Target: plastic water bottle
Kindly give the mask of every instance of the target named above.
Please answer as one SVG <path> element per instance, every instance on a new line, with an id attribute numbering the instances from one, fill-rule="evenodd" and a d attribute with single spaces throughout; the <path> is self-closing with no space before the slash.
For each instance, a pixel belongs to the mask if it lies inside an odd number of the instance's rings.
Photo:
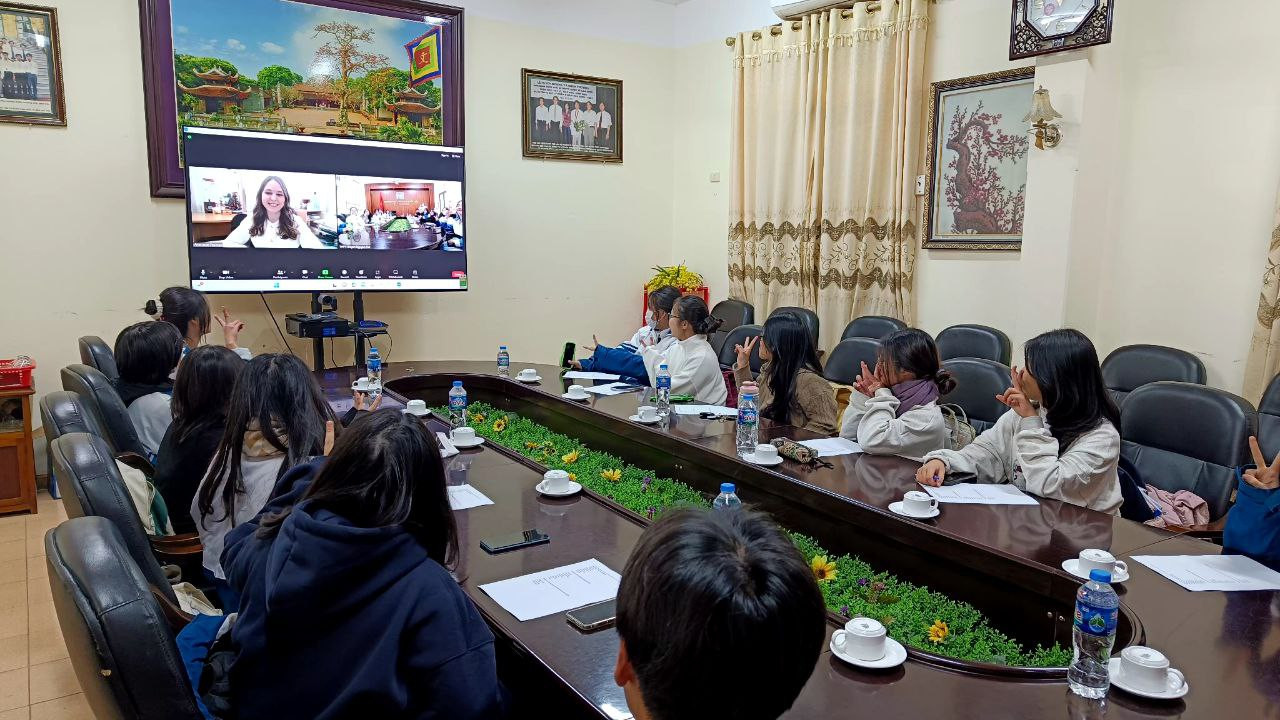
<path id="1" fill-rule="evenodd" d="M 500 346 L 497 357 L 497 367 L 499 375 L 505 377 L 510 377 L 510 357 L 506 346 Z"/>
<path id="2" fill-rule="evenodd" d="M 1102 698 L 1107 694 L 1110 684 L 1108 666 L 1116 632 L 1119 598 L 1110 584 L 1111 576 L 1106 570 L 1095 569 L 1090 571 L 1090 580 L 1082 585 L 1077 592 L 1074 618 L 1073 637 L 1074 655 L 1068 670 L 1069 687 L 1075 694 L 1092 699 Z"/>
<path id="3" fill-rule="evenodd" d="M 462 382 L 454 380 L 448 394 L 449 414 L 449 420 L 452 428 L 462 427 L 467 425 L 466 417 L 467 399 L 467 395 Z"/>
<path id="4" fill-rule="evenodd" d="M 720 493 L 713 502 L 713 510 L 719 510 L 741 507 L 742 503 L 736 493 L 736 486 L 732 483 L 722 483 Z"/>
<path id="5" fill-rule="evenodd" d="M 737 452 L 740 456 L 754 453 L 759 437 L 759 416 L 754 393 L 739 395 L 738 406 L 736 441 Z"/>
<path id="6" fill-rule="evenodd" d="M 367 370 L 369 381 L 369 394 L 371 398 L 378 397 L 382 391 L 381 379 L 382 373 L 382 365 L 379 350 L 375 347 L 371 347 L 367 359 Z"/>
<path id="7" fill-rule="evenodd" d="M 657 411 L 660 416 L 667 416 L 670 411 L 670 401 L 672 380 L 667 364 L 660 364 L 655 380 L 657 399 L 656 405 Z"/>

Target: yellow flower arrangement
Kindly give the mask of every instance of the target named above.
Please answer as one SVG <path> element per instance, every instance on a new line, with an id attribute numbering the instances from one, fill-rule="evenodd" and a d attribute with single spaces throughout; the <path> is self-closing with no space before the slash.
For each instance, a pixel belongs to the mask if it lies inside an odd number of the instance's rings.
<path id="1" fill-rule="evenodd" d="M 940 620 L 936 620 L 928 629 L 928 640 L 935 644 L 940 644 L 951 634 L 946 623 Z"/>
<path id="2" fill-rule="evenodd" d="M 811 568 L 817 581 L 822 582 L 830 581 L 836 577 L 837 571 L 835 563 L 831 561 L 824 555 L 816 555 L 811 562 Z"/>
<path id="3" fill-rule="evenodd" d="M 565 464 L 573 464 L 579 459 L 580 455 L 579 451 L 575 450 L 568 453 L 562 456 L 561 459 Z"/>
<path id="4" fill-rule="evenodd" d="M 527 449 L 536 449 L 541 447 L 540 443 L 532 442 L 525 442 L 523 446 Z"/>
<path id="5" fill-rule="evenodd" d="M 568 476 L 570 480 L 570 481 L 575 482 L 577 481 L 577 475 L 573 473 L 569 473 Z"/>
<path id="6" fill-rule="evenodd" d="M 507 417 L 502 417 L 494 422 L 492 428 L 495 433 L 500 433 L 504 431 L 507 427 Z"/>
<path id="7" fill-rule="evenodd" d="M 472 413 L 470 417 L 474 424 L 480 424 L 484 422 L 486 418 L 485 414 L 479 413 Z"/>
<path id="8" fill-rule="evenodd" d="M 619 482 L 622 476 L 622 471 L 619 469 L 614 469 L 600 472 L 601 477 L 612 482 Z"/>

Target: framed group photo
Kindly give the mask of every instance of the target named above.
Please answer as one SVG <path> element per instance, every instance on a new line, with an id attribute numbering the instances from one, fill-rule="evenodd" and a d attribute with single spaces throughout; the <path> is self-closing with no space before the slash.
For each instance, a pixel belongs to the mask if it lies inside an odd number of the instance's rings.
<path id="1" fill-rule="evenodd" d="M 56 8 L 0 2 L 0 121 L 22 124 L 66 125 L 64 94 Z"/>
<path id="2" fill-rule="evenodd" d="M 522 145 L 524 157 L 619 163 L 623 162 L 623 95 L 622 80 L 522 69 Z"/>

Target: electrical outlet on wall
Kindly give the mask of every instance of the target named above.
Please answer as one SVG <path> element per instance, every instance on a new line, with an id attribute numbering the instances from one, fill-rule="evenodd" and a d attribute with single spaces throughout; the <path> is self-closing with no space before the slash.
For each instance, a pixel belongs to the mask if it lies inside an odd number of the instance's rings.
<path id="1" fill-rule="evenodd" d="M 710 175 L 710 183 L 719 183 L 721 180 L 721 174 L 718 172 L 712 172 Z"/>
<path id="2" fill-rule="evenodd" d="M 916 189 L 915 194 L 918 196 L 924 196 L 926 189 L 926 183 L 927 179 L 925 175 L 919 175 L 916 179 Z"/>

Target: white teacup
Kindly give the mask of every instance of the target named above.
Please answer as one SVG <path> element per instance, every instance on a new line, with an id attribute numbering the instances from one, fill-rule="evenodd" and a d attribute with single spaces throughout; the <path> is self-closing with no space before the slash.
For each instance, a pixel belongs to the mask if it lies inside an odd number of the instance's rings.
<path id="1" fill-rule="evenodd" d="M 774 462 L 779 456 L 778 449 L 774 446 L 770 444 L 758 444 L 755 448 L 753 456 L 756 461 L 763 462 Z"/>
<path id="2" fill-rule="evenodd" d="M 583 385 L 571 385 L 568 389 L 567 394 L 570 398 L 577 399 L 586 399 L 589 395 Z"/>
<path id="3" fill-rule="evenodd" d="M 1169 667 L 1170 663 L 1164 654 L 1152 648 L 1143 646 L 1130 646 L 1121 651 L 1120 672 L 1126 683 L 1137 689 L 1152 693 L 1158 693 L 1179 690 L 1186 680 L 1181 672 Z"/>
<path id="4" fill-rule="evenodd" d="M 368 392 L 370 389 L 370 379 L 367 377 L 358 377 L 352 388 L 359 392 Z"/>
<path id="5" fill-rule="evenodd" d="M 534 380 L 539 376 L 536 370 L 532 368 L 526 368 L 519 371 L 518 378 L 522 380 Z"/>
<path id="6" fill-rule="evenodd" d="M 904 496 L 902 502 L 903 509 L 909 514 L 922 515 L 930 514 L 938 508 L 938 500 L 925 492 L 921 491 L 909 491 Z"/>
<path id="7" fill-rule="evenodd" d="M 883 659 L 886 653 L 886 630 L 883 624 L 873 618 L 855 617 L 847 622 L 844 628 L 833 633 L 832 641 L 836 649 L 857 659 L 867 662 L 874 662 Z"/>
<path id="8" fill-rule="evenodd" d="M 641 421 L 648 422 L 652 422 L 659 419 L 657 407 L 645 405 L 637 408 L 637 415 Z"/>
<path id="9" fill-rule="evenodd" d="M 418 399 L 413 400 L 409 400 L 404 411 L 407 414 L 413 415 L 417 417 L 425 417 L 428 413 L 427 407 L 425 401 Z"/>
<path id="10" fill-rule="evenodd" d="M 1086 576 L 1094 569 L 1103 570 L 1111 574 L 1113 578 L 1118 574 L 1127 574 L 1127 564 L 1123 561 L 1119 561 L 1109 552 L 1099 549 L 1086 549 L 1079 552 L 1078 566 L 1082 575 Z"/>
<path id="11" fill-rule="evenodd" d="M 563 492 L 568 490 L 570 481 L 569 474 L 565 470 L 549 470 L 544 473 L 542 487 L 543 491 L 554 493 Z"/>
<path id="12" fill-rule="evenodd" d="M 450 439 L 456 444 L 468 444 L 473 443 L 476 439 L 476 434 L 474 429 L 470 427 L 459 427 L 453 429 L 450 433 Z"/>

